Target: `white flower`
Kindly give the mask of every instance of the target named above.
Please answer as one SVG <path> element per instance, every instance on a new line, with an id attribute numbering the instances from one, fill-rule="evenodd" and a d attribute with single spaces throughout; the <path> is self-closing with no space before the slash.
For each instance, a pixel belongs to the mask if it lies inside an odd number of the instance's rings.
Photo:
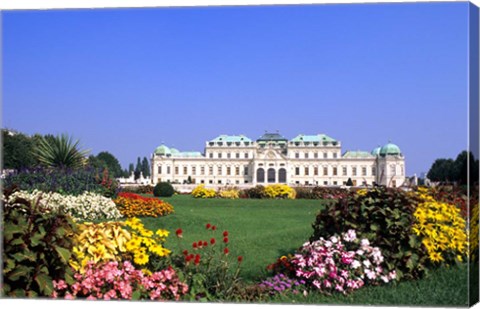
<path id="1" fill-rule="evenodd" d="M 351 229 L 350 230 L 349 229 L 345 235 L 344 235 L 343 239 L 348 242 L 351 242 L 355 240 L 356 238 L 356 234 L 355 230 Z"/>
<path id="2" fill-rule="evenodd" d="M 363 265 L 368 268 L 369 267 L 371 266 L 371 263 L 368 259 L 363 261 Z"/>
<path id="3" fill-rule="evenodd" d="M 361 245 L 362 247 L 366 247 L 370 245 L 370 243 L 368 239 L 362 239 L 361 241 Z"/>
<path id="4" fill-rule="evenodd" d="M 356 269 L 361 266 L 361 264 L 358 260 L 354 260 L 351 264 L 351 267 L 354 269 Z"/>
<path id="5" fill-rule="evenodd" d="M 332 236 L 330 239 L 333 244 L 337 243 L 338 242 L 338 238 L 336 236 Z"/>

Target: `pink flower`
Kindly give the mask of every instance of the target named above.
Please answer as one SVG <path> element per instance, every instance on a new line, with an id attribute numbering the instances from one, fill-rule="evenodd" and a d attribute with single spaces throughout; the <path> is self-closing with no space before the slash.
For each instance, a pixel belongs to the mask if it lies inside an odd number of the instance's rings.
<path id="1" fill-rule="evenodd" d="M 92 295 L 89 296 L 85 299 L 88 300 L 97 300 L 95 299 L 97 298 Z"/>
<path id="2" fill-rule="evenodd" d="M 69 300 L 73 300 L 74 298 L 71 294 L 67 292 L 65 295 L 65 299 Z"/>
<path id="3" fill-rule="evenodd" d="M 323 284 L 326 288 L 330 288 L 332 285 L 332 284 L 329 280 L 325 279 L 323 282 Z"/>

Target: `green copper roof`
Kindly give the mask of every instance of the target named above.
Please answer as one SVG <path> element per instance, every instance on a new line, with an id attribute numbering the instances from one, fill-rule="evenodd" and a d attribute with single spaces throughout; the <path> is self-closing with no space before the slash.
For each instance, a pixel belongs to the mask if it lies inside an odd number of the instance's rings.
<path id="1" fill-rule="evenodd" d="M 400 155 L 401 153 L 400 148 L 396 145 L 392 143 L 389 142 L 381 148 L 379 153 L 381 156 L 390 155 Z"/>
<path id="2" fill-rule="evenodd" d="M 375 148 L 371 151 L 372 156 L 373 155 L 374 156 L 378 156 L 380 153 L 381 147 L 379 146 Z"/>
<path id="3" fill-rule="evenodd" d="M 230 135 L 232 136 L 226 135 L 221 135 L 210 141 L 211 142 L 251 142 L 253 141 L 249 138 L 243 135 Z"/>
<path id="4" fill-rule="evenodd" d="M 261 137 L 257 139 L 257 142 L 263 141 L 267 142 L 272 141 L 276 142 L 283 141 L 288 141 L 288 139 L 287 139 L 279 134 L 280 133 L 266 133 L 261 136 Z"/>
<path id="5" fill-rule="evenodd" d="M 169 155 L 171 154 L 171 150 L 165 145 L 162 144 L 162 145 L 156 148 L 154 152 L 155 154 L 160 155 Z"/>
<path id="6" fill-rule="evenodd" d="M 364 151 L 348 151 L 341 157 L 346 158 L 372 158 L 374 157 L 371 153 Z"/>
<path id="7" fill-rule="evenodd" d="M 336 142 L 336 140 L 324 134 L 310 135 L 305 135 L 301 134 L 290 140 L 293 142 Z"/>
<path id="8" fill-rule="evenodd" d="M 175 148 L 170 148 L 170 151 L 172 155 L 174 154 L 178 154 L 179 152 L 180 151 Z"/>

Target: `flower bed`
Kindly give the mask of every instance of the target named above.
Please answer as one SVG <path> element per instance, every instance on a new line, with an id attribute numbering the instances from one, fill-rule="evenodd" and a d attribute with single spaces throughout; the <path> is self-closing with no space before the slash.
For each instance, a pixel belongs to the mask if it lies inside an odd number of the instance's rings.
<path id="1" fill-rule="evenodd" d="M 114 202 L 118 208 L 121 214 L 127 217 L 146 216 L 156 217 L 163 216 L 173 213 L 174 210 L 172 205 L 156 198 L 150 198 L 144 197 L 134 193 L 120 192 Z"/>

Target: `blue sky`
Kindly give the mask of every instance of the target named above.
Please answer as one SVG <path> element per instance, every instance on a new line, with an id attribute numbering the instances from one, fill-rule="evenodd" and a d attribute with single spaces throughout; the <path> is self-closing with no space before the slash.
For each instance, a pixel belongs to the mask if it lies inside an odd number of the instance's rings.
<path id="1" fill-rule="evenodd" d="M 468 3 L 331 4 L 279 6 L 166 8 L 148 9 L 109 9 L 2 11 L 3 88 L 2 125 L 28 134 L 67 133 L 80 140 L 94 154 L 107 150 L 117 157 L 125 169 L 139 157 L 149 156 L 162 141 L 182 151 L 203 151 L 205 142 L 221 134 L 245 134 L 254 140 L 266 131 L 278 131 L 288 139 L 300 134 L 323 133 L 341 141 L 343 150 L 371 150 L 390 141 L 397 144 L 405 155 L 407 174 L 426 172 L 437 157 L 455 157 L 467 144 Z"/>

